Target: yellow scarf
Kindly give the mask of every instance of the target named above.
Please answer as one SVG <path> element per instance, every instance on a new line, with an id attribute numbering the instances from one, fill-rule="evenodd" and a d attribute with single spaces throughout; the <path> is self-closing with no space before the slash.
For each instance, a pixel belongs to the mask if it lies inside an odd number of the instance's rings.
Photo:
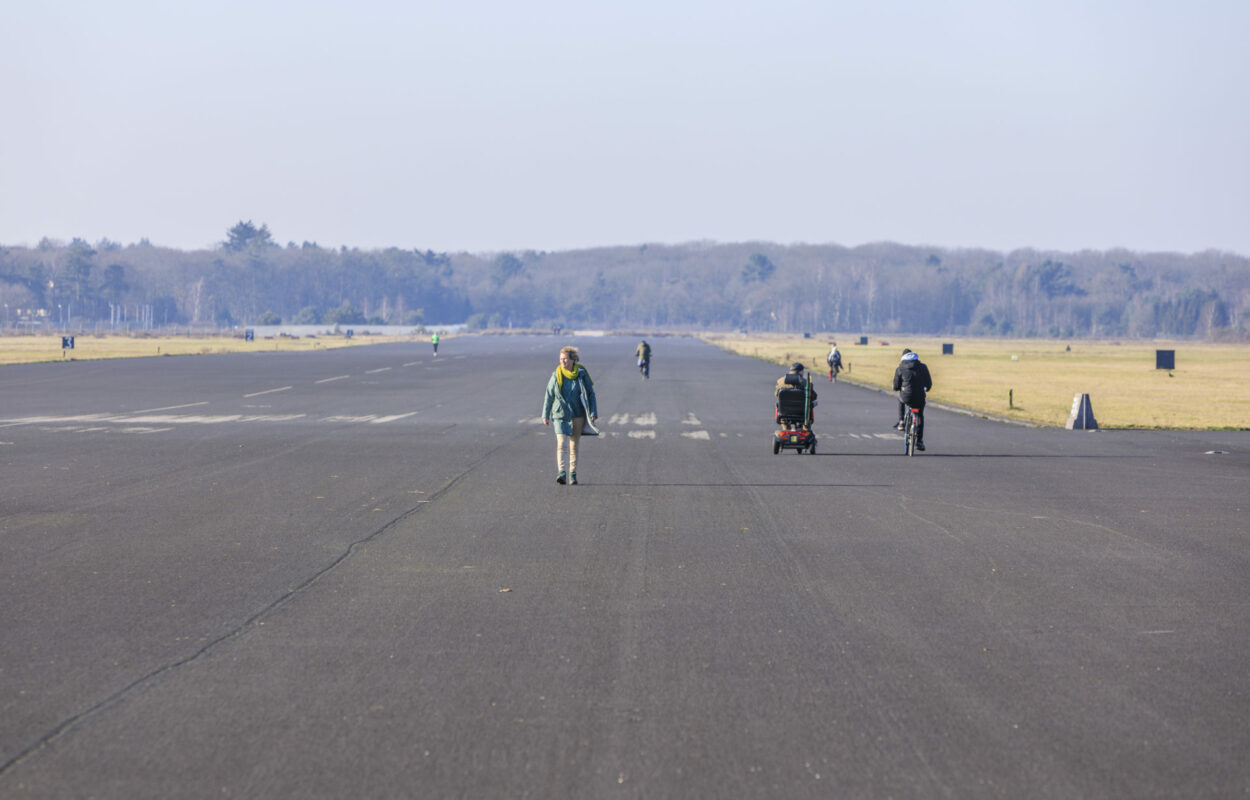
<path id="1" fill-rule="evenodd" d="M 562 364 L 558 365 L 556 373 L 557 383 L 561 389 L 564 380 L 577 380 L 579 370 L 584 370 L 583 366 L 575 363 L 573 370 L 566 370 Z M 587 371 L 586 375 L 588 381 L 592 386 L 593 383 Z"/>

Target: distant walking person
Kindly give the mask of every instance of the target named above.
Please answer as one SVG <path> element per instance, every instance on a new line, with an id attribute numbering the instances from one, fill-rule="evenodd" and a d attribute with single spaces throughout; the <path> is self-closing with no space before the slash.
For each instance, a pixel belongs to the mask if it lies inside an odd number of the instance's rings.
<path id="1" fill-rule="evenodd" d="M 899 421 L 895 427 L 901 430 L 904 426 L 903 418 L 908 407 L 917 409 L 917 435 L 916 450 L 924 451 L 924 410 L 927 392 L 932 389 L 932 380 L 927 366 L 919 360 L 918 355 L 905 347 L 893 379 L 893 390 L 899 392 Z"/>
<path id="2" fill-rule="evenodd" d="M 541 414 L 544 425 L 555 426 L 557 450 L 557 484 L 578 485 L 577 465 L 579 441 L 582 435 L 599 435 L 593 423 L 597 418 L 597 400 L 592 381 L 585 367 L 579 364 L 579 352 L 576 347 L 566 346 L 560 352 L 560 360 L 547 385 Z M 568 449 L 568 468 L 566 473 L 565 458 L 566 441 Z"/>
<path id="3" fill-rule="evenodd" d="M 431 337 L 431 341 L 433 349 L 433 356 L 437 358 L 439 341 L 439 336 L 437 332 L 434 332 Z"/>
<path id="4" fill-rule="evenodd" d="M 645 379 L 649 379 L 649 371 L 651 356 L 651 346 L 643 339 L 636 349 L 636 354 L 640 371 Z"/>

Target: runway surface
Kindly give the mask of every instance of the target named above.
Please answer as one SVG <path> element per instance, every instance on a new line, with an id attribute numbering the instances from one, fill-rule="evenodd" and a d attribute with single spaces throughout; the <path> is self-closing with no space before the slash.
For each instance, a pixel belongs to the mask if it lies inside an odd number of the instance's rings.
<path id="1" fill-rule="evenodd" d="M 466 337 L 444 340 L 436 359 L 425 344 L 380 345 L 314 353 L 180 357 L 0 367 L 0 798 L 431 797 L 445 798 L 1214 797 L 1250 792 L 1250 498 L 1250 433 L 1087 432 L 1021 427 L 930 408 L 925 453 L 904 458 L 889 395 L 817 381 L 818 455 L 772 454 L 772 386 L 782 370 L 687 339 L 656 338 L 651 381 L 633 367 L 633 339 L 577 338 L 597 389 L 604 437 L 583 441 L 578 488 L 555 485 L 554 437 L 536 418 L 562 338 Z M 941 384 L 942 356 L 922 353 Z"/>

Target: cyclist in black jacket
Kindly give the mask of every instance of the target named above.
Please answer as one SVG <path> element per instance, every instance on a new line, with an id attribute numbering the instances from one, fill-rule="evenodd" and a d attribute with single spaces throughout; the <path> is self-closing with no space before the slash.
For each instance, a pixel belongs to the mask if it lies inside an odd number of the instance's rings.
<path id="1" fill-rule="evenodd" d="M 925 448 L 923 443 L 924 429 L 924 410 L 927 392 L 932 389 L 932 380 L 927 366 L 919 360 L 918 355 L 905 347 L 899 366 L 896 369 L 893 380 L 893 389 L 899 393 L 899 421 L 895 428 L 902 429 L 904 416 L 908 407 L 919 409 L 917 413 L 917 439 L 916 448 L 922 452 Z"/>

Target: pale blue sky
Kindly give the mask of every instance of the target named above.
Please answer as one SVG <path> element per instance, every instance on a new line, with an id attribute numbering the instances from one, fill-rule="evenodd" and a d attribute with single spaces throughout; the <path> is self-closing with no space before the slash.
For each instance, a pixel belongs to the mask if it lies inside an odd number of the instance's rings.
<path id="1" fill-rule="evenodd" d="M 705 240 L 858 244 L 882 240 L 953 247 L 1200 251 L 1211 248 L 1250 254 L 1250 2 L 1239 0 L 1043 2 L 633 0 L 629 2 L 315 2 L 41 2 L 4 4 L 0 29 L 0 244 L 36 244 L 42 237 L 151 242 L 187 249 L 211 246 L 240 218 L 268 224 L 278 242 L 483 252 Z"/>

